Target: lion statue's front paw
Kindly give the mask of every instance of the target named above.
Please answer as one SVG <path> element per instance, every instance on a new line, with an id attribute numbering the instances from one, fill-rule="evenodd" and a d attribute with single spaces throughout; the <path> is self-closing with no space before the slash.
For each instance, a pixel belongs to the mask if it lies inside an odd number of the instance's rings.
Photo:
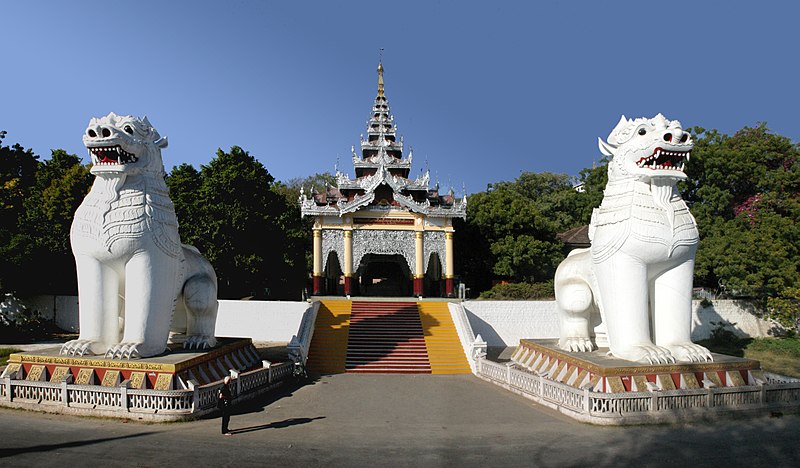
<path id="1" fill-rule="evenodd" d="M 563 350 L 571 352 L 591 352 L 596 348 L 589 338 L 585 337 L 568 337 L 559 339 L 559 347 Z"/>
<path id="2" fill-rule="evenodd" d="M 631 345 L 627 350 L 622 353 L 614 353 L 615 356 L 627 360 L 651 364 L 671 364 L 677 361 L 668 348 L 663 347 L 652 344 Z"/>
<path id="3" fill-rule="evenodd" d="M 702 346 L 689 342 L 667 346 L 678 361 L 691 362 L 712 362 L 713 358 L 709 350 Z"/>
<path id="4" fill-rule="evenodd" d="M 139 346 L 143 343 L 133 342 L 124 342 L 111 346 L 105 355 L 105 357 L 115 359 L 115 358 L 128 359 L 141 357 L 140 356 Z"/>
<path id="5" fill-rule="evenodd" d="M 184 349 L 207 349 L 212 348 L 216 346 L 217 342 L 215 337 L 210 335 L 193 335 L 188 337 L 184 343 Z"/>
<path id="6" fill-rule="evenodd" d="M 91 350 L 94 347 L 100 346 L 100 342 L 95 340 L 87 339 L 78 339 L 69 341 L 62 345 L 60 352 L 61 355 L 74 356 L 83 356 L 87 354 L 97 354 Z"/>

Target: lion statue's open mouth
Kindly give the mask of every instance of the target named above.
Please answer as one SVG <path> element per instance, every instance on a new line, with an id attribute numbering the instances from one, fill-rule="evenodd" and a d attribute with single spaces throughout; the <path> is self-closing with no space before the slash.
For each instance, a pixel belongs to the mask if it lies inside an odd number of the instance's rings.
<path id="1" fill-rule="evenodd" d="M 87 148 L 94 163 L 98 165 L 105 165 L 118 164 L 122 165 L 136 163 L 138 159 L 135 154 L 125 151 L 120 145 L 106 146 Z"/>
<path id="2" fill-rule="evenodd" d="M 644 157 L 638 160 L 636 164 L 641 168 L 656 170 L 672 170 L 684 172 L 685 162 L 690 159 L 690 151 L 667 151 L 658 146 L 650 156 Z"/>

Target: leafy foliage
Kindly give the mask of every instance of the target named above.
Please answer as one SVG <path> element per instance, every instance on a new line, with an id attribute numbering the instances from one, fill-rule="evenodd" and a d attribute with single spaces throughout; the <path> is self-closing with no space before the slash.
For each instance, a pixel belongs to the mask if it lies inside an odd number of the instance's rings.
<path id="1" fill-rule="evenodd" d="M 767 300 L 767 310 L 768 316 L 784 326 L 795 331 L 800 330 L 800 288 L 796 287 L 787 287 L 776 297 L 769 297 Z"/>
<path id="2" fill-rule="evenodd" d="M 68 154 L 62 150 L 53 150 L 49 160 L 39 161 L 37 156 L 17 144 L 10 148 L 0 145 L 0 180 L 2 184 L 0 195 L 3 210 L 0 229 L 0 286 L 5 291 L 15 291 L 23 295 L 39 293 L 58 294 L 75 294 L 77 289 L 75 268 L 69 241 L 69 231 L 74 213 L 90 188 L 91 178 L 88 169 L 77 156 Z"/>
<path id="3" fill-rule="evenodd" d="M 501 283 L 494 285 L 491 289 L 480 294 L 480 299 L 497 300 L 529 300 L 552 299 L 554 298 L 553 280 L 547 282 L 531 284 L 532 283 Z"/>
<path id="4" fill-rule="evenodd" d="M 594 184 L 599 184 L 605 169 L 585 171 L 582 176 L 585 188 L 588 180 L 590 189 L 582 193 L 574 190 L 575 180 L 566 174 L 524 172 L 515 181 L 490 184 L 487 191 L 470 196 L 467 222 L 456 224 L 456 260 L 465 282 L 478 291 L 489 289 L 493 278 L 507 279 L 513 283 L 532 283 L 550 280 L 564 255 L 563 244 L 556 235 L 577 226 L 588 223 L 598 190 Z M 599 192 L 602 198 L 602 187 Z"/>
<path id="5" fill-rule="evenodd" d="M 274 179 L 264 166 L 242 148 L 234 145 L 228 153 L 218 149 L 216 157 L 198 171 L 186 164 L 174 168 L 166 180 L 179 218 L 181 235 L 184 242 L 194 244 L 213 264 L 219 280 L 219 294 L 221 298 L 255 297 L 277 299 L 299 299 L 303 281 L 303 264 L 290 255 L 291 237 L 286 233 L 299 223 L 299 216 L 292 217 L 285 198 L 271 189 Z"/>
<path id="6" fill-rule="evenodd" d="M 298 201 L 302 190 L 307 194 L 314 190 L 323 190 L 328 186 L 334 186 L 336 182 L 335 176 L 329 173 L 317 173 L 304 178 L 293 178 L 285 183 L 281 182 L 274 183 L 272 190 L 283 196 L 287 206 L 284 223 L 293 256 L 293 262 L 304 265 L 307 277 L 313 269 L 313 250 L 311 233 L 313 222 L 312 218 L 301 219 L 301 214 Z"/>
<path id="7" fill-rule="evenodd" d="M 786 288 L 800 284 L 798 261 L 800 250 L 800 228 L 795 221 L 800 218 L 800 171 L 798 146 L 785 137 L 771 133 L 764 123 L 752 128 L 746 127 L 732 136 L 695 127 L 693 131 L 697 136 L 692 158 L 687 167 L 688 181 L 683 184 L 683 193 L 698 223 L 701 239 L 696 261 L 696 284 L 707 287 L 720 288 L 723 293 L 732 296 L 746 296 L 759 298 L 776 297 Z"/>

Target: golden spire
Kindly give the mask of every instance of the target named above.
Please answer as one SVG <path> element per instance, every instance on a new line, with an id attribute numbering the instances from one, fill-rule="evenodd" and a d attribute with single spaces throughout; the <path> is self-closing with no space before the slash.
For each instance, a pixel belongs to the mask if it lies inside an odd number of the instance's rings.
<path id="1" fill-rule="evenodd" d="M 381 62 L 379 62 L 378 69 L 377 68 L 378 74 L 378 96 L 383 97 L 384 95 L 384 87 L 383 72 L 384 70 Z"/>

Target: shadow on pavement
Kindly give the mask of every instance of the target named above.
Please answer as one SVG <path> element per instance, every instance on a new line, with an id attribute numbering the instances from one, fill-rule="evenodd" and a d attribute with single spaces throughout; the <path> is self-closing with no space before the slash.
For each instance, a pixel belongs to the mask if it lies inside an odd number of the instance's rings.
<path id="1" fill-rule="evenodd" d="M 286 420 L 273 422 L 272 423 L 244 428 L 231 430 L 230 432 L 234 434 L 238 434 L 267 429 L 275 429 L 288 427 L 296 425 L 311 423 L 312 421 L 325 418 L 324 415 L 312 418 L 291 418 Z"/>
<path id="2" fill-rule="evenodd" d="M 26 453 L 37 452 L 44 452 L 56 450 L 102 443 L 114 440 L 127 439 L 145 436 L 158 433 L 156 432 L 146 432 L 137 434 L 115 437 L 111 437 L 88 440 L 84 440 L 54 444 L 48 444 L 17 448 L 0 448 L 0 458 L 8 457 Z"/>
<path id="3" fill-rule="evenodd" d="M 234 399 L 233 407 L 231 411 L 232 416 L 263 412 L 271 404 L 281 399 L 292 396 L 295 391 L 307 385 L 313 385 L 319 380 L 319 376 L 310 376 L 308 377 L 296 377 L 287 379 L 284 384 L 255 399 L 239 403 Z M 216 411 L 203 419 L 211 419 L 219 417 L 220 412 Z"/>

